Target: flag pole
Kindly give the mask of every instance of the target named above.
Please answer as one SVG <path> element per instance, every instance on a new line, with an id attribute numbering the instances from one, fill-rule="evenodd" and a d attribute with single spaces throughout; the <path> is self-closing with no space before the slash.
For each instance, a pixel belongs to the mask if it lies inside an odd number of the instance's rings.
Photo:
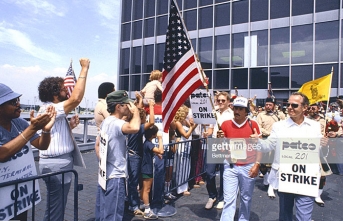
<path id="1" fill-rule="evenodd" d="M 331 71 L 330 83 L 330 87 L 328 89 L 328 97 L 325 113 L 325 120 L 326 118 L 329 106 L 330 97 L 331 89 L 332 80 L 333 72 L 333 65 Z M 327 131 L 326 130 L 327 127 L 325 127 L 324 130 L 324 135 L 325 135 Z"/>
<path id="2" fill-rule="evenodd" d="M 193 46 L 189 36 L 189 34 L 184 22 L 183 17 L 183 13 L 181 18 L 180 16 L 180 19 L 181 21 L 189 42 L 191 46 L 191 50 L 193 51 L 193 54 L 195 58 L 197 67 L 201 74 L 202 80 L 206 89 L 214 114 L 217 124 L 219 130 L 221 128 L 218 122 L 218 120 L 217 113 L 214 111 L 215 109 L 211 94 L 209 92 L 208 86 L 205 80 L 206 79 L 206 75 L 204 72 L 199 59 L 197 55 L 195 55 Z M 174 0 L 172 0 L 177 8 L 177 11 L 180 12 L 177 2 Z"/>

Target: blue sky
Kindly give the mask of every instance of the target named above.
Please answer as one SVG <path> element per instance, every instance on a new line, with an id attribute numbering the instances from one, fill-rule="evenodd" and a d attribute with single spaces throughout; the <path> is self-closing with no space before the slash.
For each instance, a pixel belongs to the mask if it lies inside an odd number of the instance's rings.
<path id="1" fill-rule="evenodd" d="M 80 105 L 85 108 L 87 99 L 89 108 L 97 102 L 97 89 L 101 82 L 109 81 L 117 85 L 119 33 L 120 23 L 120 0 L 103 0 L 99 1 L 89 0 L 61 0 L 57 1 L 35 0 L 0 0 L 0 82 L 10 86 L 15 92 L 22 93 L 21 104 L 33 104 L 38 95 L 37 89 L 40 81 L 49 76 L 59 76 L 64 77 L 68 69 L 71 58 L 73 62 L 73 68 L 77 78 L 80 72 L 79 58 L 86 57 L 91 61 L 88 76 L 85 97 Z M 42 103 L 38 100 L 36 104 Z"/>

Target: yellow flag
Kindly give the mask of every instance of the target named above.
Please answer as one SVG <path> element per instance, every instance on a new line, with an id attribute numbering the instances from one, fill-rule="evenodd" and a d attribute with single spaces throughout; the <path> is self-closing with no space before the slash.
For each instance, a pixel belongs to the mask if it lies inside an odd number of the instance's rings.
<path id="1" fill-rule="evenodd" d="M 317 102 L 330 100 L 329 99 L 331 86 L 331 83 L 332 73 L 329 74 L 323 77 L 304 83 L 300 89 L 299 88 L 299 92 L 301 92 L 307 96 L 310 102 L 310 105 Z"/>

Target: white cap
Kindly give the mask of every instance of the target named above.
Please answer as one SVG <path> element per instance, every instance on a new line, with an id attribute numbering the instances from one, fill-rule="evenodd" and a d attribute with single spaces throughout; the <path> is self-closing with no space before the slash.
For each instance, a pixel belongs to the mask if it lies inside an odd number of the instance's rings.
<path id="1" fill-rule="evenodd" d="M 237 97 L 234 99 L 233 106 L 236 107 L 234 106 L 239 107 L 243 107 L 248 108 L 248 99 L 244 97 Z"/>

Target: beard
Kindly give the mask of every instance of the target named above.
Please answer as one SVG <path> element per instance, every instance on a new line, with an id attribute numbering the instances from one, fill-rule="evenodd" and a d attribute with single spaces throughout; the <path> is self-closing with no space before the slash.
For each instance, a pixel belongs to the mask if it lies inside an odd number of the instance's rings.
<path id="1" fill-rule="evenodd" d="M 62 97 L 60 93 L 58 96 L 58 100 L 61 102 L 66 101 L 64 100 L 68 100 L 68 99 L 67 95 L 63 96 Z"/>

